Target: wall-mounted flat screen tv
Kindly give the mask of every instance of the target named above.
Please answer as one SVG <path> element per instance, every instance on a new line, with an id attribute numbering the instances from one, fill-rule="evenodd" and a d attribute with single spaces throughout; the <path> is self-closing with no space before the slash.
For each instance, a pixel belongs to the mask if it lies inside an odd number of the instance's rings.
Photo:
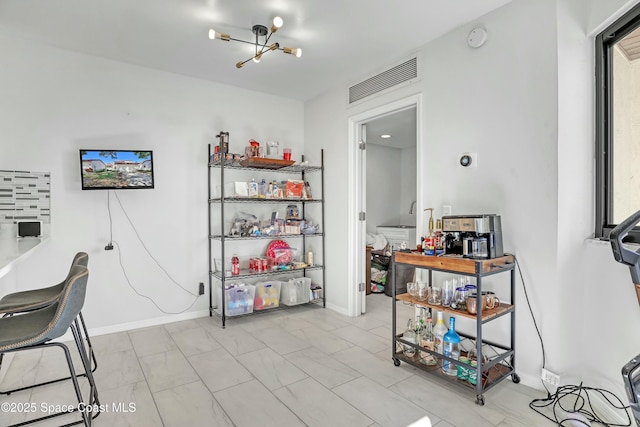
<path id="1" fill-rule="evenodd" d="M 82 184 L 82 190 L 127 189 L 154 189 L 154 172 L 152 151 L 118 150 L 105 150 L 87 149 L 80 151 L 80 157 Z"/>

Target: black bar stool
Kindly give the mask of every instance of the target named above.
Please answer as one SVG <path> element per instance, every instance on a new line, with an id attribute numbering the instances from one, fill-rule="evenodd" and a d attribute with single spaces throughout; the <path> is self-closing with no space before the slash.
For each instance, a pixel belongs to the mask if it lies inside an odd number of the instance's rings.
<path id="1" fill-rule="evenodd" d="M 0 313 L 5 317 L 9 317 L 15 314 L 26 313 L 49 306 L 57 301 L 64 290 L 65 285 L 70 276 L 74 266 L 82 266 L 86 268 L 88 264 L 88 254 L 84 252 L 78 252 L 74 257 L 71 267 L 66 279 L 58 284 L 53 286 L 9 294 L 0 299 Z M 97 368 L 97 362 L 83 317 L 81 311 L 78 315 L 82 329 L 78 331 L 82 339 L 83 334 L 88 346 L 88 353 L 92 363 L 91 371 L 94 372 Z M 70 379 L 66 377 L 6 391 L 0 391 L 0 395 L 8 395 L 14 392 L 62 381 Z M 0 367 L 3 359 L 3 353 L 0 353 Z M 87 373 L 80 373 L 79 376 L 85 376 Z"/>
<path id="2" fill-rule="evenodd" d="M 0 318 L 0 352 L 5 353 L 23 351 L 54 346 L 60 347 L 64 352 L 78 402 L 78 406 L 72 412 L 76 412 L 80 409 L 81 419 L 68 425 L 83 423 L 87 427 L 91 426 L 92 420 L 99 415 L 100 406 L 97 389 L 90 367 L 90 360 L 85 348 L 84 342 L 80 335 L 78 317 L 84 303 L 88 278 L 88 271 L 86 267 L 78 265 L 73 267 L 63 285 L 63 291 L 57 300 L 49 306 L 16 316 L 12 316 Z M 84 401 L 69 350 L 65 344 L 51 341 L 64 335 L 70 329 L 72 333 L 90 386 L 88 403 Z M 67 411 L 48 415 L 32 420 L 11 426 L 16 427 L 71 413 Z M 81 409 L 88 407 L 97 411 L 95 413 Z"/>

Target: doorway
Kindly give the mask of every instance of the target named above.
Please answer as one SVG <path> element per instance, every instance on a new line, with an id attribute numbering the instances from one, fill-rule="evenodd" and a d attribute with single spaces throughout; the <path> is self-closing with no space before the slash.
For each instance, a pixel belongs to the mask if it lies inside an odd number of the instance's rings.
<path id="1" fill-rule="evenodd" d="M 423 183 L 422 176 L 421 118 L 421 95 L 415 95 L 354 116 L 349 119 L 349 179 L 354 185 L 354 197 L 350 207 L 349 247 L 353 248 L 349 271 L 350 283 L 354 283 L 349 300 L 349 311 L 352 316 L 358 316 L 366 312 L 366 288 L 371 285 L 366 282 L 366 253 L 367 233 L 376 232 L 377 225 L 415 225 L 415 230 L 422 230 L 422 187 L 416 183 Z M 393 209 L 381 208 L 385 203 L 380 201 L 383 193 L 394 200 L 386 204 L 393 205 Z M 375 201 L 370 201 L 376 191 L 370 192 L 372 186 L 380 186 L 379 193 Z M 403 166 L 407 162 L 413 162 L 412 167 Z M 391 135 L 391 138 L 381 138 L 383 134 Z M 415 246 L 415 242 L 407 242 L 408 246 Z M 389 177 L 388 181 L 384 181 L 385 176 Z M 391 162 L 392 157 L 398 160 Z M 407 126 L 412 128 L 409 132 Z"/>

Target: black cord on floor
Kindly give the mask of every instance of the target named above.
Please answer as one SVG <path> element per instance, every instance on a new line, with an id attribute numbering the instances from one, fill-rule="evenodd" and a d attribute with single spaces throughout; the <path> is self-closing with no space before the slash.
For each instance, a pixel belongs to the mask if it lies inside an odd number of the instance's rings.
<path id="1" fill-rule="evenodd" d="M 590 426 L 592 422 L 600 424 L 607 427 L 626 427 L 631 426 L 632 420 L 628 413 L 627 408 L 617 396 L 609 391 L 603 389 L 588 387 L 581 385 L 574 385 L 560 386 L 553 395 L 543 399 L 535 399 L 529 404 L 530 408 L 551 421 L 556 423 L 561 426 Z M 627 424 L 622 424 L 610 423 L 599 416 L 593 407 L 591 401 L 592 397 L 591 395 L 596 394 L 609 403 L 614 409 L 623 411 L 627 419 Z M 553 418 L 541 411 L 546 408 L 550 408 L 553 414 Z"/>
<path id="2" fill-rule="evenodd" d="M 552 395 L 543 380 L 543 385 L 547 393 L 547 398 L 532 400 L 528 406 L 536 412 L 561 426 L 570 426 L 574 427 L 589 426 L 592 421 L 608 427 L 626 427 L 631 426 L 631 418 L 628 413 L 627 408 L 616 395 L 606 389 L 588 387 L 581 385 L 571 385 L 559 386 Z M 610 423 L 599 417 L 591 404 L 589 393 L 598 395 L 614 409 L 624 411 L 628 424 L 620 424 Z M 534 314 L 531 306 L 521 268 L 515 255 L 509 254 L 514 257 L 523 287 L 525 297 L 538 336 L 541 344 L 542 354 L 542 369 L 546 364 L 546 354 L 543 340 Z M 542 412 L 542 409 L 551 407 L 553 414 L 553 418 Z"/>

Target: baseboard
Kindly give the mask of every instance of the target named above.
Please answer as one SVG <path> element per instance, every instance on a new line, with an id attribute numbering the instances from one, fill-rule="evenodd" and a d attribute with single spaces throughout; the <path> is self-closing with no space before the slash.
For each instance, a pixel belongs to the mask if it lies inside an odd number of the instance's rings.
<path id="1" fill-rule="evenodd" d="M 90 337 L 98 336 L 137 329 L 150 327 L 181 321 L 194 319 L 209 316 L 209 309 L 205 310 L 190 312 L 174 315 L 160 317 L 132 322 L 122 323 L 108 326 L 93 328 L 88 328 Z M 73 340 L 73 336 L 69 330 L 65 335 L 55 340 L 61 342 Z"/>
<path id="2" fill-rule="evenodd" d="M 589 395 L 594 411 L 597 412 L 598 416 L 604 420 L 610 425 L 627 425 L 628 421 L 621 410 L 617 410 L 612 407 L 610 403 L 605 400 L 599 393 L 590 393 Z M 634 423 L 633 414 L 629 413 L 632 421 L 632 426 Z M 628 402 L 623 401 L 623 405 L 628 405 Z M 619 398 L 626 399 L 626 395 Z"/>
<path id="3" fill-rule="evenodd" d="M 194 319 L 202 317 L 209 316 L 209 309 L 205 310 L 182 313 L 182 314 L 166 316 L 157 318 L 147 319 L 139 321 L 119 324 L 103 327 L 93 328 L 89 329 L 90 336 L 96 336 L 143 328 L 181 321 Z"/>

